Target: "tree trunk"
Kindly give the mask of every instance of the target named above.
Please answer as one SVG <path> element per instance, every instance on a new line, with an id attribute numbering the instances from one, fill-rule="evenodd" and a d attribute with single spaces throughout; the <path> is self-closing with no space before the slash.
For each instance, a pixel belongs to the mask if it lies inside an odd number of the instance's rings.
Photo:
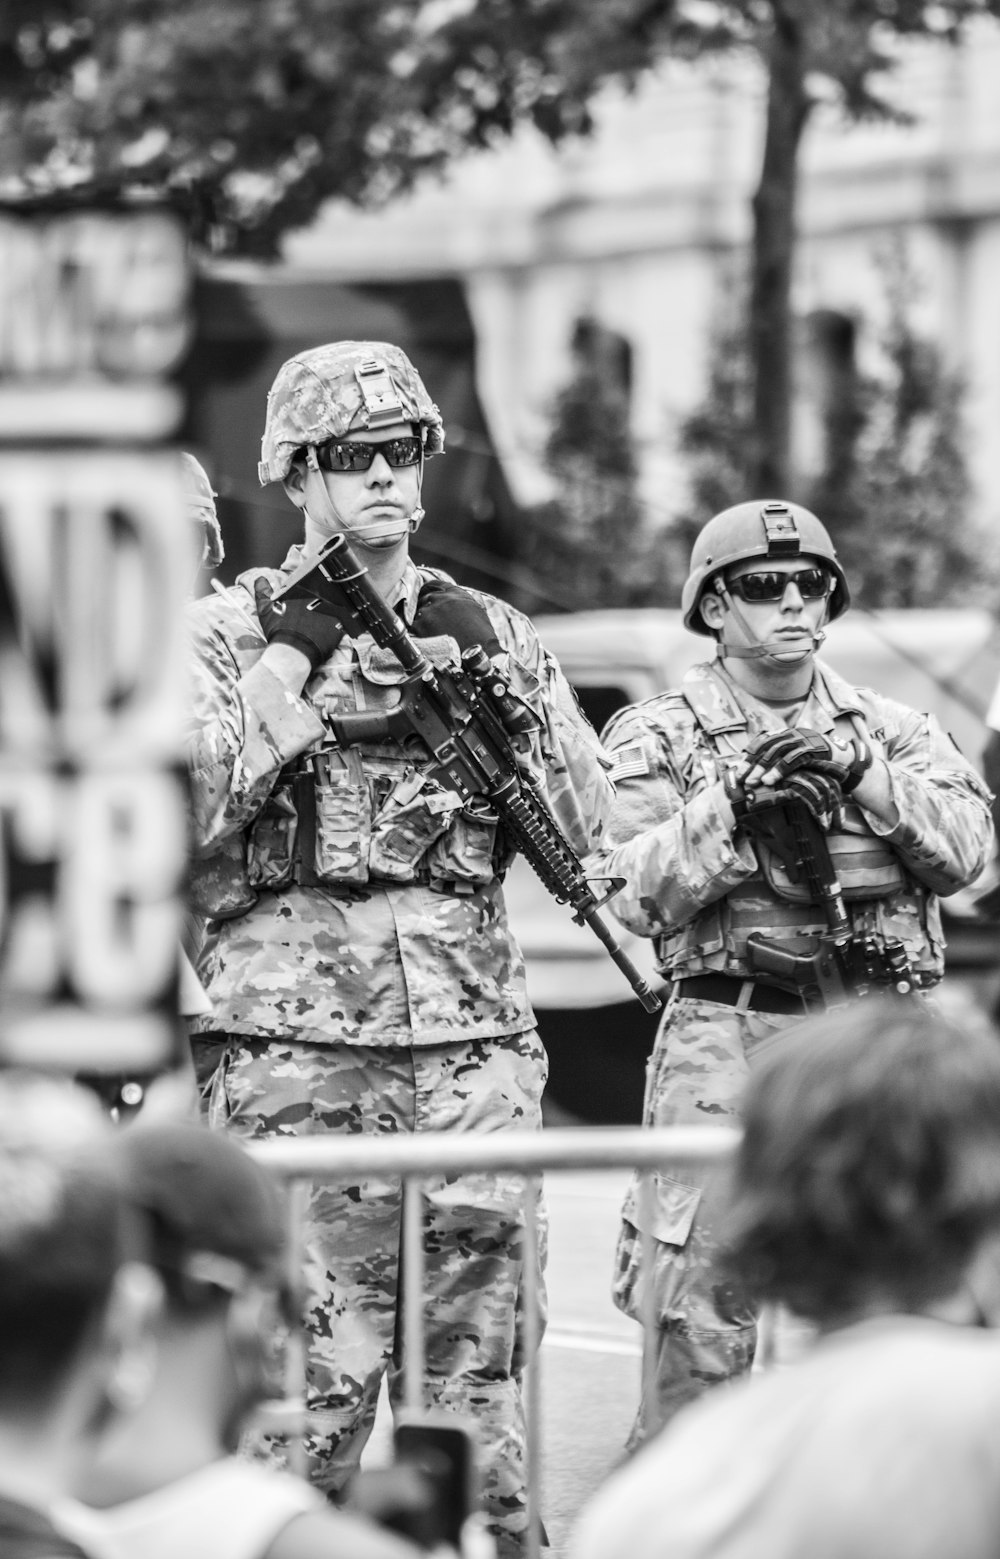
<path id="1" fill-rule="evenodd" d="M 766 125 L 761 177 L 753 202 L 754 221 L 749 332 L 752 361 L 754 444 L 750 466 L 755 497 L 786 497 L 789 474 L 789 446 L 793 340 L 791 300 L 799 146 L 811 104 L 805 89 L 804 40 L 798 5 L 792 0 L 774 0 L 772 6 L 773 30 L 767 59 L 769 71 Z"/>

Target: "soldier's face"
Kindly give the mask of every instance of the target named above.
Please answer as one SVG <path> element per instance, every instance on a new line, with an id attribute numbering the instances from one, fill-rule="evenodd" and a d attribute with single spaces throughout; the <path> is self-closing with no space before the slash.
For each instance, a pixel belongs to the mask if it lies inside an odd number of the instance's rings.
<path id="1" fill-rule="evenodd" d="M 745 644 L 748 636 L 753 643 L 787 643 L 789 656 L 797 656 L 812 648 L 813 637 L 825 621 L 829 602 L 829 594 L 817 596 L 804 594 L 795 578 L 807 570 L 806 579 L 822 566 L 821 560 L 803 556 L 789 559 L 746 560 L 732 566 L 726 575 L 730 586 L 749 575 L 780 575 L 787 581 L 779 597 L 758 601 L 749 599 L 739 586 L 731 593 L 737 597 L 738 619 L 729 601 L 715 596 L 719 609 L 711 608 L 725 643 Z"/>
<path id="2" fill-rule="evenodd" d="M 384 455 L 377 453 L 366 471 L 321 470 L 332 513 L 339 526 L 350 538 L 380 550 L 397 545 L 408 533 L 409 518 L 420 502 L 421 465 L 391 467 Z M 399 423 L 374 431 L 351 435 L 343 441 L 377 448 L 394 440 L 413 437 L 413 429 L 409 423 Z M 322 516 L 309 516 L 316 522 L 322 523 Z"/>

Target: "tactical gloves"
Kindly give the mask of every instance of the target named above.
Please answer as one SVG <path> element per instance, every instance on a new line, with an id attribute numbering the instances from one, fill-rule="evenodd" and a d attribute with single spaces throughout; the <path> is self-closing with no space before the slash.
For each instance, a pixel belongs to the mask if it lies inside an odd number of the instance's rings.
<path id="1" fill-rule="evenodd" d="M 752 825 L 755 810 L 762 809 L 766 810 L 785 800 L 802 801 L 825 829 L 830 827 L 833 816 L 843 799 L 841 787 L 833 777 L 817 772 L 798 770 L 784 777 L 779 786 L 747 790 L 742 778 L 731 772 L 724 778 L 725 790 L 738 825 Z"/>
<path id="2" fill-rule="evenodd" d="M 480 645 L 490 658 L 500 653 L 502 648 L 495 629 L 485 609 L 471 592 L 457 585 L 431 578 L 422 586 L 412 627 L 413 635 L 424 638 L 447 635 L 457 641 L 460 651 Z"/>
<path id="3" fill-rule="evenodd" d="M 265 579 L 257 578 L 254 587 L 257 613 L 265 636 L 270 644 L 287 644 L 306 654 L 313 672 L 331 655 L 345 636 L 344 628 L 328 606 L 306 588 L 304 580 L 279 600 L 274 600 L 271 587 Z"/>
<path id="4" fill-rule="evenodd" d="M 824 775 L 835 781 L 842 791 L 850 794 L 873 764 L 871 747 L 858 736 L 842 739 L 803 729 L 788 729 L 759 737 L 749 744 L 746 755 L 750 771 L 773 772 L 778 776 L 778 783 L 784 785 L 789 776 L 806 771 L 813 775 Z"/>

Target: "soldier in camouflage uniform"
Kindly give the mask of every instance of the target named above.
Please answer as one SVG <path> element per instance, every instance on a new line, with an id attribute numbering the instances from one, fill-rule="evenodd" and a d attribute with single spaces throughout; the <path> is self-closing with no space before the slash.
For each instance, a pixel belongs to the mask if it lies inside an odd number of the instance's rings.
<path id="1" fill-rule="evenodd" d="M 810 938 L 828 928 L 822 909 L 765 844 L 738 821 L 758 786 L 791 788 L 823 819 L 855 936 L 872 935 L 880 948 L 901 940 L 919 987 L 932 987 L 942 976 L 944 950 L 938 896 L 953 893 L 980 873 L 991 843 L 989 791 L 935 720 L 868 690 L 851 687 L 816 656 L 824 623 L 847 610 L 850 592 L 828 534 L 816 516 L 793 504 L 750 502 L 716 515 L 696 538 L 682 601 L 686 627 L 716 640 L 716 659 L 690 669 L 680 687 L 617 713 L 601 737 L 614 762 L 617 797 L 600 869 L 628 879 L 610 909 L 632 932 L 655 939 L 659 969 L 673 985 L 648 1068 L 644 1123 L 654 1125 L 724 1122 L 737 1115 L 748 1070 L 804 1012 L 803 997 L 770 984 L 750 966 L 746 941 L 753 931 L 773 939 Z M 749 1370 L 756 1342 L 755 1311 L 747 1296 L 714 1277 L 719 1177 L 690 1170 L 681 1180 L 659 1173 L 648 1201 L 632 1185 L 624 1206 L 614 1285 L 615 1303 L 637 1319 L 644 1313 L 643 1233 L 653 1242 L 653 1303 L 659 1327 L 656 1400 L 644 1402 L 630 1439 L 632 1447 L 703 1389 Z"/>
<path id="2" fill-rule="evenodd" d="M 225 1038 L 225 1051 L 211 1083 L 210 1120 L 247 1135 L 537 1129 L 547 1065 L 527 996 L 522 958 L 508 925 L 500 878 L 510 858 L 493 814 L 477 800 L 465 804 L 427 775 L 422 757 L 391 739 L 339 747 L 326 716 L 392 706 L 406 674 L 367 634 L 347 639 L 337 623 L 297 597 L 271 599 L 292 571 L 336 533 L 345 533 L 375 584 L 439 667 L 456 667 L 461 648 L 483 643 L 538 727 L 517 739 L 521 762 L 578 852 L 592 851 L 604 829 L 613 795 L 606 759 L 561 672 L 524 616 L 492 596 L 459 588 L 444 573 L 413 564 L 408 543 L 423 514 L 419 502 L 424 458 L 443 449 L 442 417 L 403 352 L 388 344 L 341 342 L 304 352 L 282 366 L 269 397 L 260 471 L 262 484 L 279 481 L 304 516 L 305 539 L 278 568 L 251 568 L 228 593 L 196 604 L 191 772 L 196 841 L 192 896 L 209 923 L 200 969 L 215 1010 L 204 1039 Z M 426 1403 L 475 1417 L 489 1515 L 503 1555 L 520 1552 L 526 1526 L 521 1398 L 523 1271 L 543 1256 L 525 1248 L 522 1184 L 507 1173 L 433 1177 L 425 1187 Z M 374 1173 L 354 1185 L 318 1185 L 312 1193 L 308 1244 L 310 1455 L 315 1482 L 335 1495 L 355 1468 L 372 1426 L 382 1377 L 398 1401 L 400 1184 Z"/>

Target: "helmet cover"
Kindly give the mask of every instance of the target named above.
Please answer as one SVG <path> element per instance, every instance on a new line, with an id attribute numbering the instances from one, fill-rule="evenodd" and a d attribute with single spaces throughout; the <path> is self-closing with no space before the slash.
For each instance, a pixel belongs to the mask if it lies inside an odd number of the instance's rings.
<path id="1" fill-rule="evenodd" d="M 426 456 L 444 451 L 444 429 L 441 415 L 411 362 L 400 348 L 388 343 L 341 341 L 306 350 L 285 362 L 277 374 L 268 397 L 266 420 L 258 472 L 261 486 L 286 478 L 297 450 L 393 423 L 407 422 L 419 425 Z"/>

